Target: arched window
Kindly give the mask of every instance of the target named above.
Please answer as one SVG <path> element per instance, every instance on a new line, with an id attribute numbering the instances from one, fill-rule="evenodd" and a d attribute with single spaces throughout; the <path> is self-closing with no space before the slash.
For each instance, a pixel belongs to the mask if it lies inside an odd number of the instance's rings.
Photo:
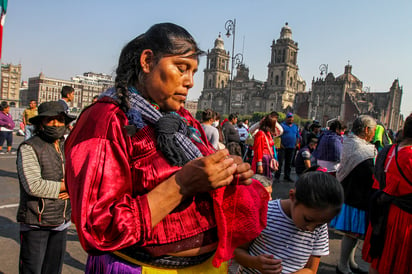
<path id="1" fill-rule="evenodd" d="M 279 77 L 280 76 L 276 75 L 275 80 L 275 85 L 278 85 L 279 83 Z"/>
<path id="2" fill-rule="evenodd" d="M 212 86 L 212 80 L 210 78 L 209 81 L 208 87 L 211 88 Z"/>

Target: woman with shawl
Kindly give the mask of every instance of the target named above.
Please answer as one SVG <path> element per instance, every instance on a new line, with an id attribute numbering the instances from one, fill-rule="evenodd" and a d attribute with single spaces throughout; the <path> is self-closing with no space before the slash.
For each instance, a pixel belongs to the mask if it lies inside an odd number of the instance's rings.
<path id="1" fill-rule="evenodd" d="M 336 174 L 337 179 L 340 181 L 344 189 L 344 202 L 340 214 L 333 219 L 330 225 L 336 229 L 345 232 L 344 236 L 341 243 L 341 253 L 339 262 L 336 268 L 337 273 L 350 273 L 350 269 L 357 271 L 359 270 L 354 258 L 354 252 L 359 239 L 363 238 L 366 231 L 368 203 L 372 191 L 374 162 L 377 153 L 374 145 L 370 143 L 374 136 L 377 123 L 373 118 L 367 115 L 361 115 L 353 121 L 352 132 L 343 142 L 343 151 L 340 164 Z"/>
<path id="2" fill-rule="evenodd" d="M 265 225 L 268 195 L 265 189 L 256 182 L 251 180 L 252 172 L 249 165 L 242 162 L 240 158 L 229 157 L 227 150 L 215 151 L 207 140 L 201 126 L 183 106 L 193 82 L 193 76 L 198 67 L 198 56 L 202 54 L 192 36 L 182 27 L 169 23 L 153 25 L 148 31 L 129 42 L 122 50 L 116 72 L 115 86 L 101 95 L 99 100 L 83 111 L 66 142 L 66 180 L 72 203 L 72 219 L 76 225 L 80 242 L 89 255 L 85 273 L 225 273 L 228 267 L 224 262 L 231 258 L 234 248 L 252 237 L 256 237 Z"/>

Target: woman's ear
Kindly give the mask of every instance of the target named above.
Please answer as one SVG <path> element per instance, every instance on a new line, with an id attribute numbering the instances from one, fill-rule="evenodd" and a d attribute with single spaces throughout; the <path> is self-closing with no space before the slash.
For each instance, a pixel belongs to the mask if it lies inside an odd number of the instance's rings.
<path id="1" fill-rule="evenodd" d="M 149 49 L 146 49 L 142 51 L 140 58 L 140 62 L 142 69 L 143 72 L 146 73 L 150 73 L 152 66 L 153 68 L 154 62 L 154 55 L 153 51 Z"/>

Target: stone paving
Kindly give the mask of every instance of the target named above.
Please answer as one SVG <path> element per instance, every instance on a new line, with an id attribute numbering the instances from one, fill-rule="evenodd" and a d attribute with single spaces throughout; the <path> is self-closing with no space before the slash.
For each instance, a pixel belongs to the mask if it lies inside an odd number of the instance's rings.
<path id="1" fill-rule="evenodd" d="M 0 155 L 0 191 L 0 245 L 3 249 L 0 253 L 0 274 L 6 273 L 10 274 L 18 273 L 19 235 L 19 226 L 15 220 L 17 205 L 19 201 L 19 190 L 15 164 L 16 159 L 16 155 Z M 63 269 L 63 273 L 67 274 L 72 273 L 84 273 L 84 269 L 87 255 L 83 250 L 80 245 L 74 225 L 69 228 L 68 234 L 67 249 Z M 330 255 L 322 258 L 320 267 L 318 273 L 325 274 L 335 273 L 335 267 L 338 261 L 341 235 L 330 231 Z M 282 198 L 287 198 L 289 189 L 293 187 L 293 183 L 282 181 L 273 185 L 273 199 Z M 19 136 L 14 136 L 14 143 L 13 147 L 17 148 L 18 144 L 24 140 Z M 360 262 L 360 256 L 361 246 L 357 251 L 356 260 L 361 263 L 362 267 L 367 269 L 367 264 Z"/>

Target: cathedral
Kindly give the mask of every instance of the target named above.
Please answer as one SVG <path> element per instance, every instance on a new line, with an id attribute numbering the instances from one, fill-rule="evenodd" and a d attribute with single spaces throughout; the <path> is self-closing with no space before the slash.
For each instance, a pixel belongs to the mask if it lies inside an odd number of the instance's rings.
<path id="1" fill-rule="evenodd" d="M 328 126 L 328 122 L 338 118 L 349 126 L 356 117 L 361 114 L 367 114 L 371 115 L 380 121 L 388 128 L 396 130 L 401 127 L 400 107 L 402 95 L 402 90 L 397 79 L 393 82 L 392 86 L 388 92 L 371 93 L 364 91 L 362 82 L 352 74 L 352 66 L 346 65 L 344 74 L 336 77 L 330 72 L 323 78 L 313 79 L 311 91 L 306 91 L 306 82 L 299 76 L 298 57 L 298 43 L 292 39 L 292 31 L 287 23 L 282 28 L 278 39 L 272 41 L 270 60 L 268 64 L 268 75 L 266 81 L 261 81 L 249 77 L 249 68 L 238 58 L 231 59 L 229 51 L 225 51 L 223 39 L 219 36 L 215 41 L 213 49 L 207 51 L 207 63 L 204 72 L 204 78 L 203 89 L 198 101 L 198 110 L 210 108 L 222 114 L 237 113 L 241 115 L 263 112 L 267 113 L 272 111 L 285 112 L 293 112 L 305 119 L 319 120 L 323 126 Z M 231 61 L 236 63 L 236 74 L 231 82 L 231 73 L 230 69 Z"/>

